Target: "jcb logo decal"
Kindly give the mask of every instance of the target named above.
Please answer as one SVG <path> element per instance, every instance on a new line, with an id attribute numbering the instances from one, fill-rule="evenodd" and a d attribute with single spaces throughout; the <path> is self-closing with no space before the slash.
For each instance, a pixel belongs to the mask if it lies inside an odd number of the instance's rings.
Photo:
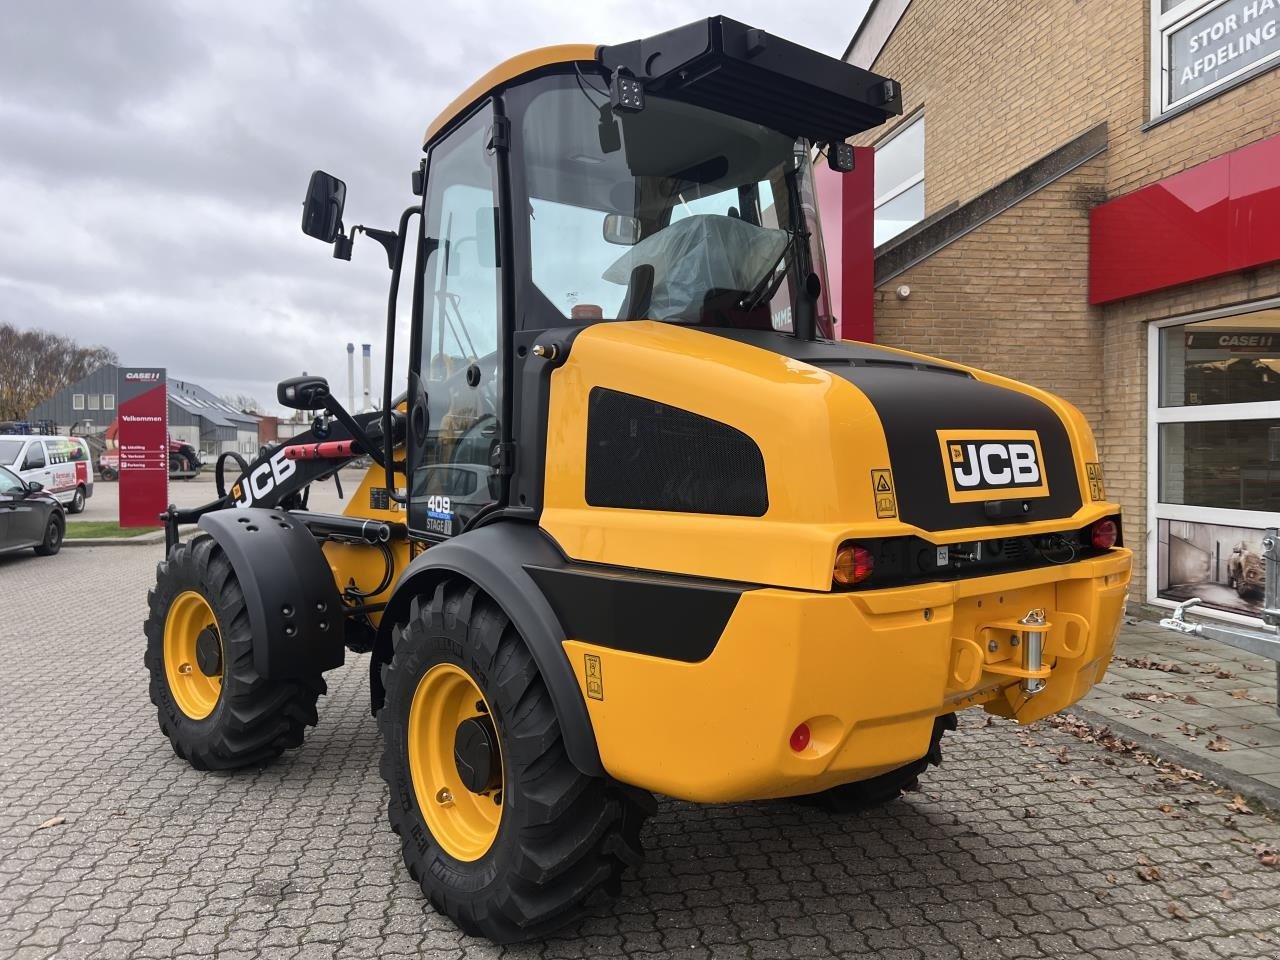
<path id="1" fill-rule="evenodd" d="M 938 431 L 945 477 L 951 502 L 964 502 L 1048 496 L 1049 490 L 1037 434 L 1033 431 Z"/>
<path id="2" fill-rule="evenodd" d="M 288 460 L 282 448 L 266 462 L 254 467 L 246 480 L 237 481 L 231 491 L 234 506 L 238 508 L 249 507 L 260 501 L 280 483 L 292 475 L 297 469 L 297 464 L 292 460 Z"/>

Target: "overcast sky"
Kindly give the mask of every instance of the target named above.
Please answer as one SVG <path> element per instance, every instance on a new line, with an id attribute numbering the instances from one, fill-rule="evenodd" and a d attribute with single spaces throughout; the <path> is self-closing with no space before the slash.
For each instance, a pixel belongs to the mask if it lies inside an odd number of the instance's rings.
<path id="1" fill-rule="evenodd" d="M 410 200 L 409 174 L 419 161 L 422 131 L 445 104 L 491 66 L 526 49 L 562 42 L 613 43 L 646 35 L 720 12 L 838 57 L 851 39 L 868 2 L 723 0 L 712 7 L 670 0 L 500 3 L 405 0 L 373 2 L 80 2 L 41 2 L 7 4 L 0 41 L 0 194 L 5 206 L 0 258 L 0 319 L 112 347 L 125 363 L 166 366 L 171 377 L 197 381 L 217 393 L 249 393 L 274 409 L 274 383 L 303 370 L 328 376 L 339 396 L 346 397 L 346 342 L 372 342 L 378 390 L 388 272 L 379 248 L 362 239 L 350 264 L 329 259 L 329 249 L 299 232 L 300 203 L 310 171 L 321 167 L 347 180 L 347 222 L 390 227 Z"/>

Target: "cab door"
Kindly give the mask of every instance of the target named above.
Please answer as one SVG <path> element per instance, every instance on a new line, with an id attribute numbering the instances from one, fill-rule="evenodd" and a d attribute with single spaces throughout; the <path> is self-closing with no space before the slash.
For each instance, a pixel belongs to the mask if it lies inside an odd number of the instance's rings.
<path id="1" fill-rule="evenodd" d="M 419 265 L 424 298 L 421 322 L 413 335 L 409 392 L 409 526 L 414 533 L 434 539 L 456 535 L 482 510 L 497 502 L 501 492 L 495 461 L 502 438 L 504 345 L 497 217 L 498 195 L 497 159 L 491 146 L 494 111 L 488 104 L 430 149 L 423 210 L 424 254 Z"/>

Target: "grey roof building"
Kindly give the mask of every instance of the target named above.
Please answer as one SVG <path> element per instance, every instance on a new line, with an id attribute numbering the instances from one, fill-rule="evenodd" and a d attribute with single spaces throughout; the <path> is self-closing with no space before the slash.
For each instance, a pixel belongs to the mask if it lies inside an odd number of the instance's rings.
<path id="1" fill-rule="evenodd" d="M 258 417 L 239 411 L 205 388 L 191 382 L 170 378 L 167 383 L 169 432 L 172 439 L 185 441 L 193 445 L 204 455 L 216 455 L 226 451 L 255 454 L 258 448 Z M 116 417 L 119 366 L 104 365 L 31 410 L 28 419 L 53 421 L 60 432 L 67 433 L 78 424 L 79 432 L 92 433 L 106 429 Z"/>

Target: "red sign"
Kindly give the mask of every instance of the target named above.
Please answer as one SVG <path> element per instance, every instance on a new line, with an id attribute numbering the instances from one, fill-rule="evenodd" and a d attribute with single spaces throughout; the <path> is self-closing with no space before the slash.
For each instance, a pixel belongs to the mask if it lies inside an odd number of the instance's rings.
<path id="1" fill-rule="evenodd" d="M 1090 303 L 1099 304 L 1280 260 L 1280 231 L 1276 227 L 1280 213 L 1280 136 L 1272 136 L 1095 207 L 1090 214 Z"/>
<path id="2" fill-rule="evenodd" d="M 167 393 L 165 369 L 121 368 L 118 387 L 119 522 L 122 527 L 161 526 L 160 516 L 168 507 L 168 452 Z"/>

